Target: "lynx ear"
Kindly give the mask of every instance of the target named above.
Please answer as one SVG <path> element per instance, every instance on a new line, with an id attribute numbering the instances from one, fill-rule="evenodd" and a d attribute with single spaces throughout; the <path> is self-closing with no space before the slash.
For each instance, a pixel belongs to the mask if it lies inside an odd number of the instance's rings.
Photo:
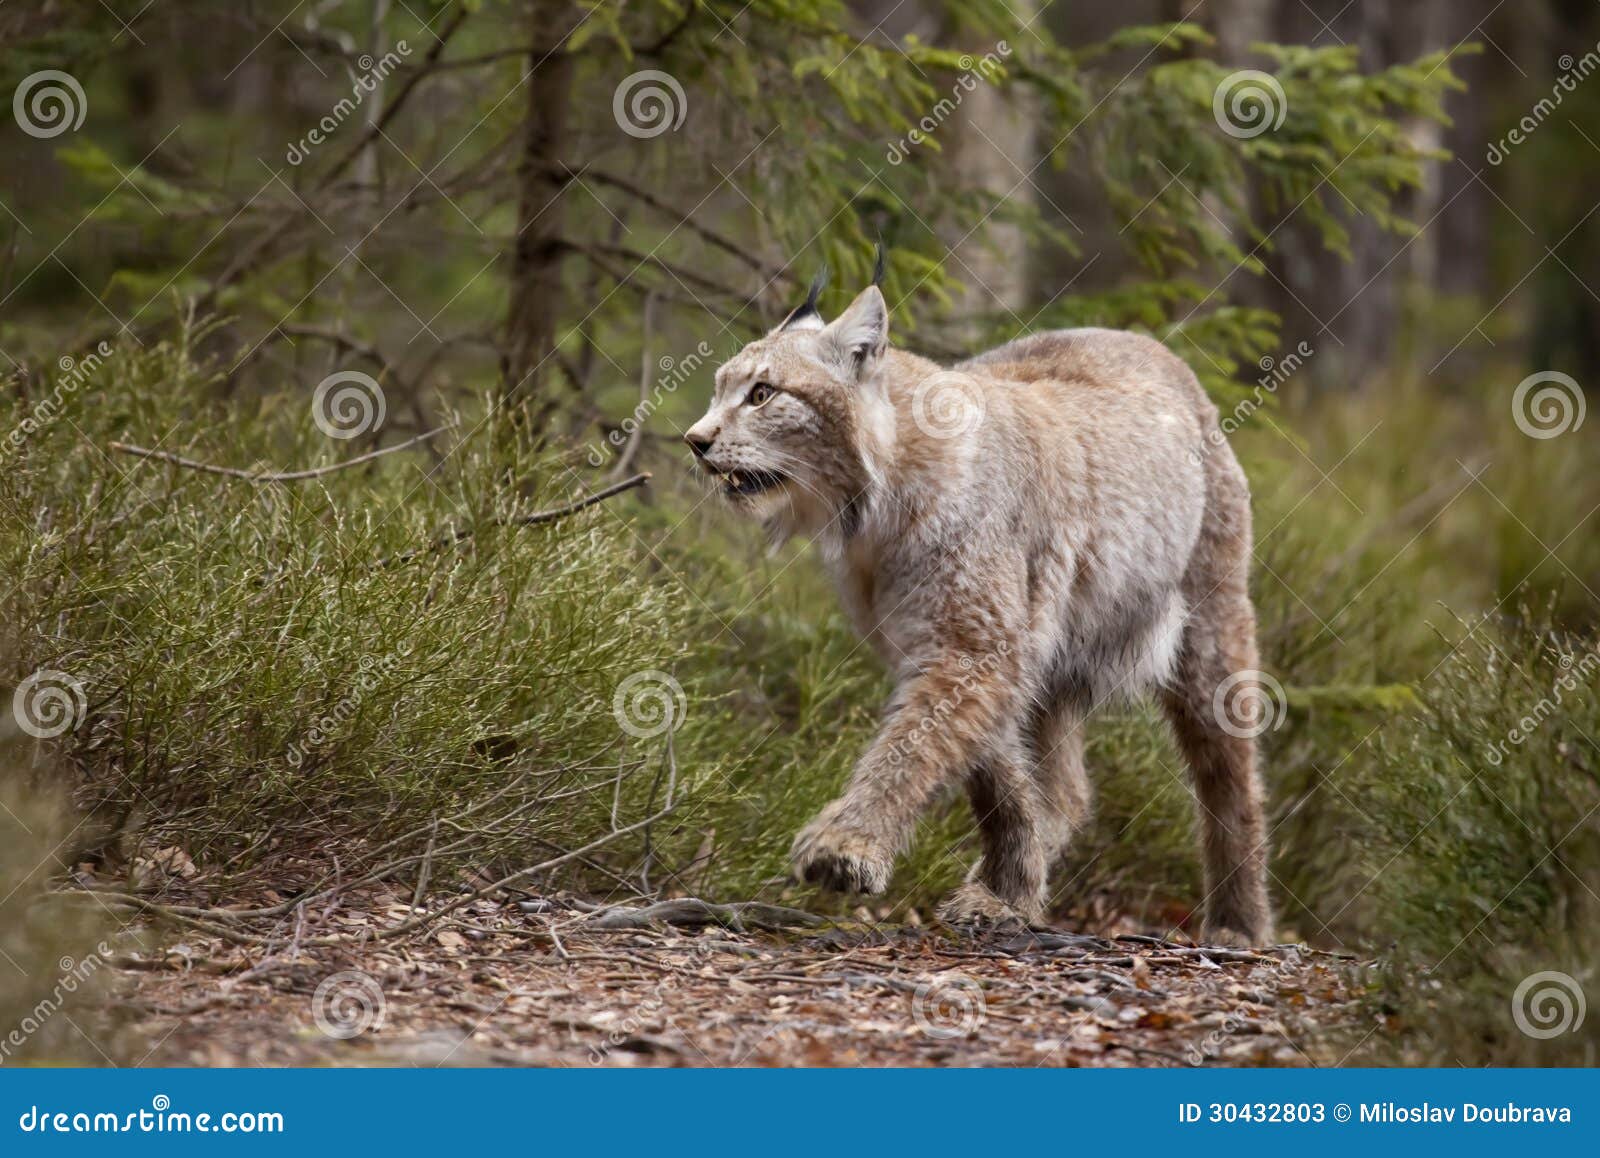
<path id="1" fill-rule="evenodd" d="M 884 296 L 875 284 L 860 293 L 847 309 L 835 321 L 823 328 L 818 337 L 821 356 L 836 367 L 849 380 L 863 380 L 871 375 L 887 346 L 887 308 Z"/>
<path id="2" fill-rule="evenodd" d="M 823 329 L 825 324 L 818 309 L 818 301 L 829 280 L 829 271 L 825 262 L 811 282 L 806 300 L 788 315 L 771 333 L 777 333 L 791 330 L 814 331 Z"/>

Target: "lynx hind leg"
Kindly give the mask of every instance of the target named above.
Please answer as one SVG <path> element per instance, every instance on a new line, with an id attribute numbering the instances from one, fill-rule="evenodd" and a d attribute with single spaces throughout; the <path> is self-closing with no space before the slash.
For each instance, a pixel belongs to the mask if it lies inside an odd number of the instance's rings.
<path id="1" fill-rule="evenodd" d="M 1051 865 L 1065 853 L 1071 840 L 1089 821 L 1092 810 L 1092 790 L 1084 759 L 1084 723 L 1088 708 L 1069 696 L 1038 712 L 1034 720 L 1033 737 L 1035 776 L 1047 861 Z"/>
<path id="2" fill-rule="evenodd" d="M 1267 944 L 1271 936 L 1271 918 L 1266 888 L 1267 852 L 1262 793 L 1253 735 L 1213 709 L 1215 696 L 1226 680 L 1238 682 L 1240 673 L 1257 671 L 1254 611 L 1244 590 L 1217 590 L 1192 613 L 1173 677 L 1162 697 L 1179 746 L 1191 769 L 1199 812 L 1206 891 L 1204 938 L 1215 943 Z"/>
<path id="3" fill-rule="evenodd" d="M 940 905 L 939 917 L 953 924 L 1018 922 L 1028 924 L 1042 916 L 1046 877 L 1052 852 L 1037 790 L 1021 742 L 1011 740 L 984 758 L 971 770 L 968 785 L 970 799 L 979 830 L 983 852 L 963 885 Z"/>

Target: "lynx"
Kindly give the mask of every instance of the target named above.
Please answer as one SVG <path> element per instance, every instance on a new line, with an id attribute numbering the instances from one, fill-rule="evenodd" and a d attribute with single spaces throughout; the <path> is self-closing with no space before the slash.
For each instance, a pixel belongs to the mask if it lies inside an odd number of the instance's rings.
<path id="1" fill-rule="evenodd" d="M 1248 591 L 1252 517 L 1247 479 L 1219 430 L 1217 412 L 1188 366 L 1156 341 L 1125 331 L 1078 329 L 1032 334 L 948 368 L 888 344 L 888 305 L 875 282 L 830 324 L 817 311 L 820 278 L 802 306 L 719 368 L 708 412 L 685 435 L 693 454 L 736 510 L 763 522 L 777 539 L 805 535 L 818 547 L 852 623 L 890 669 L 896 684 L 879 730 L 843 791 L 793 841 L 795 877 L 840 891 L 883 892 L 922 812 L 951 784 L 964 782 L 979 829 L 981 856 L 939 915 L 954 924 L 1039 920 L 1044 912 L 1049 869 L 1091 812 L 1082 734 L 1086 716 L 1095 706 L 1149 690 L 1159 697 L 1193 777 L 1206 878 L 1204 937 L 1231 944 L 1264 943 L 1270 936 L 1262 798 L 1250 721 L 1229 720 L 1223 692 L 1258 695 L 1254 610 Z"/>

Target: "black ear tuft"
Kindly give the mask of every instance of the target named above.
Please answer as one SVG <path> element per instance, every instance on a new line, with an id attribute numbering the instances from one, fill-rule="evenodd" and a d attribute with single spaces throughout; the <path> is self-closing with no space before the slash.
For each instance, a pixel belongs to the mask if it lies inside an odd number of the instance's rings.
<path id="1" fill-rule="evenodd" d="M 810 284 L 805 301 L 785 318 L 777 328 L 777 332 L 789 329 L 803 323 L 809 328 L 821 328 L 822 323 L 818 304 L 822 293 L 829 281 L 829 270 L 825 261 Z"/>
<path id="2" fill-rule="evenodd" d="M 873 275 L 871 285 L 881 287 L 886 272 L 886 252 L 880 237 L 875 246 L 875 258 Z"/>
<path id="3" fill-rule="evenodd" d="M 802 308 L 807 311 L 816 313 L 821 294 L 828 284 L 830 273 L 828 264 L 824 261 L 810 284 L 807 297 Z"/>

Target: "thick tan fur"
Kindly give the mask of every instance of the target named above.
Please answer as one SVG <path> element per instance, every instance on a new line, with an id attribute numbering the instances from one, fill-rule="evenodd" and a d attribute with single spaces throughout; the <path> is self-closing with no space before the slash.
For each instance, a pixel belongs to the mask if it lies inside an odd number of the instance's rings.
<path id="1" fill-rule="evenodd" d="M 1185 364 L 1156 341 L 1129 333 L 1092 329 L 1037 333 L 948 369 L 888 344 L 887 305 L 872 286 L 830 325 L 805 308 L 719 369 L 711 407 L 686 438 L 735 506 L 781 535 L 806 534 L 818 543 L 850 618 L 892 671 L 897 684 L 883 723 L 846 787 L 794 840 L 796 875 L 837 889 L 882 892 L 922 810 L 951 782 L 965 782 L 981 832 L 982 857 L 941 911 L 951 921 L 1038 919 L 1044 907 L 1048 868 L 1090 812 L 1081 726 L 1095 704 L 1152 690 L 1165 707 L 1194 778 L 1207 883 L 1205 935 L 1220 941 L 1263 943 L 1271 936 L 1260 785 L 1253 741 L 1222 725 L 1213 706 L 1221 685 L 1257 668 L 1254 613 L 1248 592 L 1251 522 L 1248 482 L 1217 428 L 1217 411 Z"/>

